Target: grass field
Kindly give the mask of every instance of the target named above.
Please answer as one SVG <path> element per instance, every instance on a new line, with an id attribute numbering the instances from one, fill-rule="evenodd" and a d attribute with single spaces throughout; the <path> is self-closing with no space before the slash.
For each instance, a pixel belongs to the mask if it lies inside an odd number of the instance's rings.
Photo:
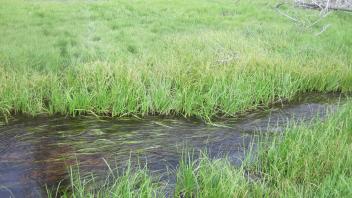
<path id="1" fill-rule="evenodd" d="M 196 161 L 187 154 L 180 163 L 177 174 L 176 188 L 173 195 L 177 197 L 189 198 L 194 197 L 205 197 L 209 198 L 228 197 L 352 197 L 352 155 L 351 151 L 352 145 L 352 105 L 351 101 L 337 113 L 324 122 L 317 122 L 310 126 L 295 126 L 287 130 L 284 134 L 276 136 L 272 142 L 259 147 L 259 154 L 252 155 L 252 160 L 248 160 L 239 167 L 235 167 L 226 159 L 211 160 L 205 155 Z M 159 182 L 148 173 L 147 169 L 143 167 L 135 170 L 128 168 L 118 177 L 115 171 L 111 170 L 110 179 L 111 183 L 99 184 L 97 185 L 91 177 L 80 177 L 72 172 L 71 177 L 71 186 L 63 197 L 164 197 L 165 189 L 165 184 Z M 54 197 L 56 191 L 48 191 L 48 194 Z M 92 190 L 91 186 L 95 186 L 95 190 Z"/>
<path id="2" fill-rule="evenodd" d="M 122 116 L 155 114 L 162 115 L 194 116 L 208 121 L 217 116 L 229 116 L 283 99 L 289 99 L 301 93 L 313 91 L 324 92 L 352 92 L 352 13 L 333 12 L 322 19 L 318 10 L 299 9 L 288 3 L 276 8 L 277 3 L 284 1 L 268 0 L 102 0 L 0 0 L 0 117 L 6 117 L 21 113 L 33 115 L 44 114 L 56 114 L 71 115 L 88 114 L 118 117 Z M 177 170 L 175 197 L 352 197 L 352 191 L 352 105 L 351 101 L 339 112 L 326 121 L 307 126 L 293 127 L 270 143 L 259 148 L 259 153 L 254 160 L 234 168 L 227 159 L 212 160 L 204 157 L 196 161 L 184 159 Z M 127 169 L 123 175 L 112 177 L 112 182 L 102 185 L 72 174 L 71 186 L 63 197 L 155 197 L 163 194 L 165 185 L 156 181 L 146 169 L 134 170 Z M 98 189 L 92 190 L 91 185 L 96 185 Z M 281 14 L 286 12 L 291 18 Z"/>
<path id="3" fill-rule="evenodd" d="M 268 104 L 278 99 L 289 98 L 302 92 L 313 91 L 352 91 L 352 15 L 348 13 L 334 12 L 314 24 L 319 17 L 319 12 L 314 10 L 300 10 L 288 4 L 281 6 L 279 10 L 297 18 L 296 22 L 278 13 L 275 9 L 276 1 L 266 0 L 241 1 L 223 0 L 170 0 L 116 0 L 90 1 L 0 0 L 0 111 L 4 116 L 17 113 L 38 114 L 66 114 L 75 115 L 85 113 L 113 116 L 138 115 L 154 114 L 192 116 L 209 119 L 216 115 L 232 116 L 236 113 Z M 329 28 L 317 35 L 329 23 Z"/>

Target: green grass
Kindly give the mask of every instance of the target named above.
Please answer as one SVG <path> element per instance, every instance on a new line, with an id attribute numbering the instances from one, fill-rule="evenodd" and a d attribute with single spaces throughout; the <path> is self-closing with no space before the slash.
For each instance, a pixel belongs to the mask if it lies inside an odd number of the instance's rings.
<path id="1" fill-rule="evenodd" d="M 221 0 L 217 1 L 185 0 L 168 1 L 164 0 L 132 0 L 90 1 L 0 0 L 0 108 L 1 114 L 6 115 L 20 113 L 35 114 L 66 114 L 75 115 L 85 113 L 114 116 L 155 114 L 193 116 L 209 119 L 216 115 L 232 116 L 239 112 L 269 104 L 279 98 L 290 98 L 302 92 L 313 91 L 341 91 L 346 92 L 352 90 L 352 32 L 352 14 L 334 12 L 311 27 L 309 26 L 319 17 L 319 12 L 312 10 L 300 10 L 289 5 L 285 5 L 279 8 L 300 20 L 295 22 L 277 13 L 274 8 L 277 2 L 260 0 L 248 1 Z M 318 36 L 314 36 L 327 24 L 331 24 L 330 28 Z"/>
<path id="2" fill-rule="evenodd" d="M 148 0 L 63 1 L 29 0 L 0 0 L 0 113 L 4 116 L 20 113 L 33 114 L 65 114 L 74 115 L 90 113 L 96 115 L 120 116 L 153 114 L 195 116 L 208 120 L 217 115 L 233 116 L 237 113 L 272 103 L 281 98 L 289 99 L 300 93 L 312 91 L 326 92 L 335 91 L 352 92 L 352 17 L 350 13 L 334 12 L 313 25 L 319 17 L 319 11 L 298 9 L 287 3 L 279 8 L 297 19 L 297 23 L 280 14 L 274 8 L 278 1 L 270 0 L 235 1 L 231 0 Z M 262 145 L 254 162 L 235 168 L 226 159 L 212 160 L 204 157 L 197 161 L 189 160 L 181 161 L 177 174 L 175 196 L 195 197 L 348 197 L 352 195 L 351 159 L 352 103 L 344 107 L 344 111 L 324 122 L 309 126 L 294 127 L 268 145 Z M 133 171 L 129 169 L 103 184 L 95 183 L 94 177 L 86 179 L 72 174 L 70 187 L 63 197 L 154 197 L 163 192 L 163 185 L 155 181 L 145 169 Z M 321 34 L 316 36 L 329 23 L 329 28 Z M 249 179 L 247 175 L 257 179 Z"/>
<path id="3" fill-rule="evenodd" d="M 264 141 L 255 153 L 248 153 L 248 157 L 240 167 L 235 167 L 226 159 L 209 159 L 205 153 L 198 159 L 192 158 L 191 154 L 183 156 L 176 172 L 177 181 L 174 191 L 174 197 L 188 198 L 193 197 L 216 198 L 221 197 L 352 197 L 352 155 L 351 151 L 352 145 L 352 101 L 349 101 L 339 112 L 332 115 L 324 122 L 318 121 L 310 125 L 293 126 L 289 128 L 282 134 L 278 134 L 270 138 L 270 142 Z M 128 167 L 126 172 L 119 177 L 116 175 L 103 185 L 90 182 L 71 174 L 72 188 L 63 196 L 69 198 L 72 194 L 77 197 L 162 197 L 166 186 L 148 173 L 147 169 L 143 168 L 132 170 Z M 95 191 L 89 191 L 89 186 L 95 186 Z"/>
<path id="4" fill-rule="evenodd" d="M 242 166 L 237 168 L 233 167 L 228 161 L 223 159 L 217 160 L 210 160 L 206 157 L 197 162 L 190 160 L 181 163 L 178 172 L 178 178 L 176 191 L 176 195 L 183 194 L 187 197 L 305 197 L 352 197 L 352 168 L 352 155 L 350 151 L 352 147 L 352 104 L 350 101 L 340 112 L 333 115 L 325 122 L 317 122 L 310 126 L 305 125 L 299 126 L 294 126 L 286 130 L 284 134 L 280 135 L 276 135 L 271 144 L 266 141 L 258 148 L 258 154 L 252 153 L 248 154 L 256 157 L 252 160 L 246 160 Z"/>
<path id="5" fill-rule="evenodd" d="M 111 169 L 105 181 L 100 181 L 98 182 L 96 177 L 92 174 L 84 176 L 80 175 L 79 167 L 76 169 L 70 168 L 70 186 L 60 186 L 61 184 L 58 185 L 56 189 L 47 188 L 47 194 L 49 198 L 54 197 L 86 198 L 109 197 L 121 197 L 125 198 L 140 197 L 156 197 L 160 196 L 163 190 L 161 185 L 152 180 L 146 167 L 140 167 L 136 169 L 132 169 L 129 162 L 127 168 L 121 172 Z"/>

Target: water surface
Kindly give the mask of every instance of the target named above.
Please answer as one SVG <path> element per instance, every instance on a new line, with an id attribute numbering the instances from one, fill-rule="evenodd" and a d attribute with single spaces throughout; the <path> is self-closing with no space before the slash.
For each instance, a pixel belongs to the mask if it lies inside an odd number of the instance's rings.
<path id="1" fill-rule="evenodd" d="M 223 119 L 216 122 L 217 126 L 208 125 L 198 120 L 192 120 L 171 118 L 149 117 L 141 119 L 134 118 L 114 119 L 100 119 L 89 117 L 70 118 L 66 117 L 40 117 L 34 118 L 18 117 L 5 126 L 0 127 L 0 197 L 9 197 L 11 194 L 16 197 L 46 197 L 45 184 L 52 186 L 63 180 L 63 185 L 67 176 L 67 167 L 79 163 L 82 172 L 88 172 L 93 171 L 98 174 L 104 174 L 107 169 L 104 159 L 113 167 L 120 167 L 126 164 L 127 160 L 131 159 L 133 164 L 147 162 L 150 170 L 154 173 L 164 174 L 167 169 L 176 169 L 183 147 L 198 149 L 207 149 L 212 157 L 220 157 L 227 154 L 234 164 L 239 164 L 244 156 L 244 151 L 250 147 L 258 133 L 279 133 L 288 125 L 289 121 L 302 122 L 308 122 L 314 119 L 324 119 L 328 112 L 335 111 L 340 103 L 340 96 L 333 94 L 324 95 L 310 94 L 301 97 L 289 104 L 274 105 L 270 110 L 260 110 L 245 114 L 237 118 Z M 170 178 L 172 184 L 174 178 Z"/>

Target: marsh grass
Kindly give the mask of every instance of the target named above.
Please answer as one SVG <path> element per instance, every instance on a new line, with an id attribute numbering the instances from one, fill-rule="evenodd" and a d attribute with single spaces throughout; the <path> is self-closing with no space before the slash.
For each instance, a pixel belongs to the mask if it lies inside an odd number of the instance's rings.
<path id="1" fill-rule="evenodd" d="M 293 22 L 275 12 L 273 8 L 277 1 L 223 1 L 176 0 L 171 4 L 165 1 L 46 1 L 1 0 L 0 17 L 0 113 L 6 116 L 17 113 L 38 114 L 66 114 L 71 115 L 88 114 L 116 116 L 156 114 L 169 115 L 195 116 L 208 120 L 217 115 L 232 116 L 239 112 L 269 104 L 277 99 L 290 98 L 300 93 L 310 91 L 351 91 L 352 75 L 351 61 L 352 47 L 352 35 L 351 15 L 344 13 L 333 13 L 312 27 L 308 28 Z M 301 10 L 288 6 L 283 6 L 284 11 L 293 11 L 296 16 L 312 21 L 319 17 L 319 12 L 310 10 Z M 330 28 L 319 36 L 313 36 L 327 23 L 332 24 Z"/>

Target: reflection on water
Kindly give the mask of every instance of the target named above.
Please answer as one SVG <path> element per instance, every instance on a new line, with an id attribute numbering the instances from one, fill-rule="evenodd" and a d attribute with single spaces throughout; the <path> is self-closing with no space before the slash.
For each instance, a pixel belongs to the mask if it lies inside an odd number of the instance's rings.
<path id="1" fill-rule="evenodd" d="M 131 158 L 133 162 L 148 163 L 148 168 L 154 173 L 163 173 L 168 169 L 176 169 L 182 150 L 185 146 L 197 149 L 207 149 L 212 157 L 228 154 L 233 162 L 238 164 L 243 158 L 244 152 L 252 143 L 257 131 L 266 132 L 280 132 L 288 125 L 288 120 L 303 121 L 308 121 L 314 118 L 323 118 L 328 109 L 335 110 L 340 100 L 338 95 L 308 95 L 303 97 L 297 102 L 287 105 L 274 106 L 271 110 L 253 112 L 239 118 L 218 121 L 216 126 L 205 125 L 202 121 L 167 118 L 148 117 L 144 119 L 106 119 L 100 120 L 93 118 L 67 118 L 63 117 L 47 118 L 27 118 L 19 117 L 8 125 L 0 128 L 0 197 L 8 197 L 12 194 L 17 197 L 41 197 L 46 195 L 45 184 L 54 185 L 67 177 L 67 167 L 79 163 L 81 172 L 92 171 L 103 174 L 107 167 L 103 159 L 116 167 L 125 165 L 127 160 Z M 227 127 L 218 127 L 223 124 Z"/>

